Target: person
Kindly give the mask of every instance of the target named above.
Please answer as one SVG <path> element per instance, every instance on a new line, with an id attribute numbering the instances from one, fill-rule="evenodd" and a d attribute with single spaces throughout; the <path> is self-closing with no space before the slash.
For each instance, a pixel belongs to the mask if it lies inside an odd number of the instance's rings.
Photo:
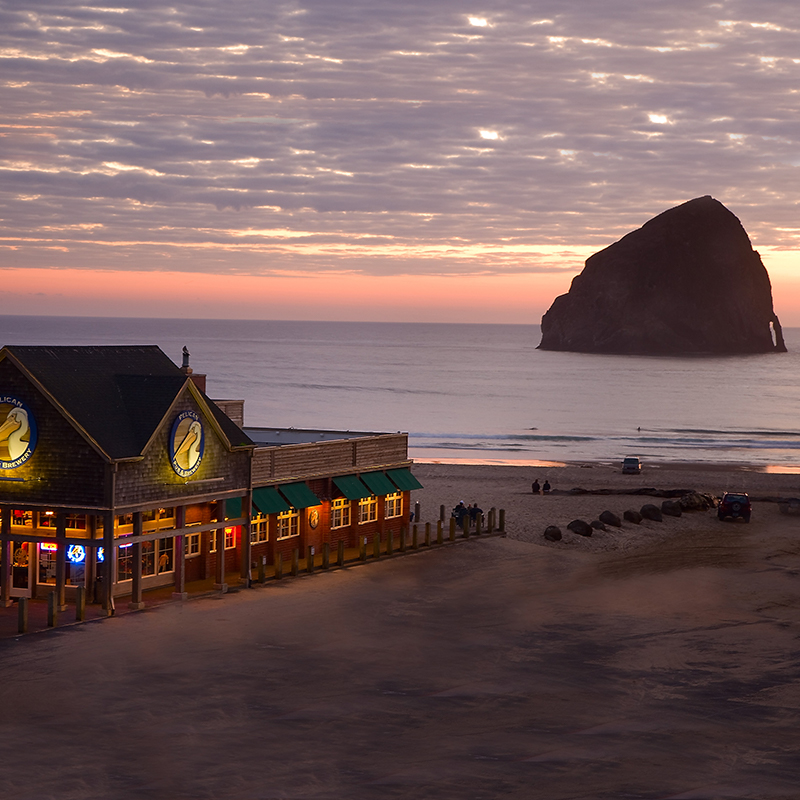
<path id="1" fill-rule="evenodd" d="M 544 483 L 542 488 L 544 493 L 545 494 L 549 493 L 551 489 L 551 486 L 548 480 L 549 479 L 545 479 L 545 483 Z"/>
<path id="2" fill-rule="evenodd" d="M 482 514 L 482 509 L 478 507 L 477 503 L 474 503 L 469 509 L 470 522 L 474 524 L 479 514 Z"/>
<path id="3" fill-rule="evenodd" d="M 451 516 L 455 518 L 457 523 L 458 527 L 463 529 L 463 522 L 464 518 L 468 513 L 467 509 L 464 504 L 463 499 L 458 505 L 454 507 Z"/>
<path id="4" fill-rule="evenodd" d="M 536 478 L 532 484 L 531 490 L 533 494 L 539 494 L 540 492 L 540 485 L 537 478 Z"/>

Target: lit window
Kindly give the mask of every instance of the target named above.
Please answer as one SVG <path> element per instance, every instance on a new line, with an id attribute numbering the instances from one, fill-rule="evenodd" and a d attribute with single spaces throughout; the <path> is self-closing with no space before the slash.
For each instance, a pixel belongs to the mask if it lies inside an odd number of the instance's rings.
<path id="1" fill-rule="evenodd" d="M 68 514 L 65 517 L 66 528 L 70 529 L 85 530 L 86 528 L 86 515 Z"/>
<path id="2" fill-rule="evenodd" d="M 46 511 L 44 512 L 40 512 L 39 517 L 39 527 L 56 527 L 56 519 L 54 511 Z"/>
<path id="3" fill-rule="evenodd" d="M 359 500 L 359 524 L 364 524 L 370 522 L 376 521 L 377 517 L 377 497 L 373 496 Z"/>
<path id="4" fill-rule="evenodd" d="M 158 574 L 169 572 L 173 571 L 173 564 L 174 540 L 170 538 L 158 540 L 158 563 L 157 568 Z"/>
<path id="5" fill-rule="evenodd" d="M 32 520 L 33 516 L 31 511 L 24 511 L 15 509 L 12 513 L 11 525 L 16 526 L 32 527 Z"/>
<path id="6" fill-rule="evenodd" d="M 345 498 L 338 498 L 332 501 L 331 514 L 331 529 L 350 526 L 351 506 L 350 501 Z"/>
<path id="7" fill-rule="evenodd" d="M 225 537 L 225 549 L 231 549 L 235 548 L 236 544 L 236 535 L 234 527 L 228 527 L 224 529 Z"/>
<path id="8" fill-rule="evenodd" d="M 250 537 L 252 545 L 265 542 L 268 540 L 268 516 L 259 515 L 251 519 Z"/>
<path id="9" fill-rule="evenodd" d="M 117 571 L 117 577 L 118 581 L 128 580 L 132 579 L 133 560 L 133 548 L 132 544 L 118 546 Z"/>
<path id="10" fill-rule="evenodd" d="M 402 516 L 402 492 L 397 492 L 385 496 L 385 518 L 393 518 Z"/>
<path id="11" fill-rule="evenodd" d="M 291 508 L 289 510 L 278 514 L 277 538 L 281 539 L 299 535 L 299 513 L 297 509 Z"/>
<path id="12" fill-rule="evenodd" d="M 217 548 L 217 530 L 213 530 L 209 532 L 209 552 L 216 552 Z"/>
<path id="13" fill-rule="evenodd" d="M 196 556 L 200 554 L 200 550 L 201 542 L 199 533 L 192 534 L 184 534 L 184 552 L 186 557 Z"/>

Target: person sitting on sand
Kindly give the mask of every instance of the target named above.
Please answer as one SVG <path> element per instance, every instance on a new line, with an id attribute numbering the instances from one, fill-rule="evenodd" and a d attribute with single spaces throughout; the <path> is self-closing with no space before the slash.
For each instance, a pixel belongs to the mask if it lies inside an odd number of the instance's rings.
<path id="1" fill-rule="evenodd" d="M 468 511 L 464 504 L 463 500 L 452 510 L 451 516 L 455 518 L 457 523 L 458 527 L 463 529 L 464 518 L 468 515 Z"/>
<path id="2" fill-rule="evenodd" d="M 551 489 L 551 485 L 547 479 L 545 479 L 545 483 L 544 483 L 542 488 L 543 490 L 544 495 L 545 494 L 549 493 Z"/>
<path id="3" fill-rule="evenodd" d="M 537 478 L 536 478 L 532 484 L 531 490 L 533 494 L 540 494 L 540 490 L 541 488 Z"/>

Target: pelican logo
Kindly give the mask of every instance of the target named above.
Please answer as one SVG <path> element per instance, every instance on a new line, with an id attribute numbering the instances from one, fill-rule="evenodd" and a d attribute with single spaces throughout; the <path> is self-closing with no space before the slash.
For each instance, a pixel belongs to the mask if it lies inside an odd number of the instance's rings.
<path id="1" fill-rule="evenodd" d="M 199 415 L 192 411 L 183 411 L 175 420 L 173 424 L 169 442 L 169 451 L 171 463 L 174 470 L 180 477 L 189 477 L 198 469 L 202 459 L 204 450 L 204 430 Z"/>
<path id="2" fill-rule="evenodd" d="M 37 440 L 37 429 L 34 416 L 23 402 L 12 396 L 0 396 L 0 469 L 15 469 L 27 461 L 33 453 Z"/>

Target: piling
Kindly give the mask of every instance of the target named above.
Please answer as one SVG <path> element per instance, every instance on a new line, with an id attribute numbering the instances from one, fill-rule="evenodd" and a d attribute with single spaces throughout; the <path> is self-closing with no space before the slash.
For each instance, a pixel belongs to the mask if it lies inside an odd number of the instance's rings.
<path id="1" fill-rule="evenodd" d="M 454 517 L 450 517 L 449 537 L 450 541 L 454 543 L 456 536 L 456 521 Z"/>
<path id="2" fill-rule="evenodd" d="M 292 552 L 292 556 L 291 573 L 293 577 L 297 577 L 299 570 L 299 548 L 295 548 Z"/>
<path id="3" fill-rule="evenodd" d="M 476 525 L 475 532 L 476 536 L 480 536 L 482 532 L 482 526 L 483 516 L 480 512 L 476 516 Z"/>
<path id="4" fill-rule="evenodd" d="M 375 533 L 373 539 L 373 557 L 376 559 L 380 559 L 380 547 L 381 541 L 379 533 Z"/>
<path id="5" fill-rule="evenodd" d="M 440 511 L 439 520 L 444 523 L 445 517 L 445 505 L 440 505 Z"/>
<path id="6" fill-rule="evenodd" d="M 505 510 L 500 508 L 499 513 L 499 524 L 498 528 L 500 533 L 505 533 Z"/>
<path id="7" fill-rule="evenodd" d="M 85 621 L 86 595 L 86 591 L 85 586 L 76 586 L 76 601 L 75 614 L 76 621 L 81 622 Z"/>
<path id="8" fill-rule="evenodd" d="M 283 575 L 283 564 L 282 553 L 276 553 L 275 562 L 275 578 L 281 580 Z"/>
<path id="9" fill-rule="evenodd" d="M 56 627 L 58 614 L 57 607 L 57 592 L 51 591 L 48 595 L 47 622 L 47 627 Z"/>
<path id="10" fill-rule="evenodd" d="M 313 574 L 314 570 L 315 554 L 314 547 L 308 547 L 307 552 L 306 565 L 308 574 Z"/>
<path id="11" fill-rule="evenodd" d="M 366 561 L 367 555 L 366 547 L 367 545 L 367 536 L 359 536 L 359 542 L 360 548 L 359 557 L 362 562 Z"/>
<path id="12" fill-rule="evenodd" d="M 329 569 L 330 563 L 330 544 L 327 542 L 323 543 L 322 562 L 322 569 L 325 570 Z"/>
<path id="13" fill-rule="evenodd" d="M 344 564 L 344 555 L 345 549 L 343 540 L 340 540 L 337 545 L 337 566 L 342 567 Z"/>
<path id="14" fill-rule="evenodd" d="M 412 536 L 412 548 L 417 551 L 419 547 L 418 536 L 418 527 L 416 523 L 413 525 Z"/>
<path id="15" fill-rule="evenodd" d="M 425 546 L 430 548 L 431 542 L 431 526 L 430 522 L 425 522 Z"/>
<path id="16" fill-rule="evenodd" d="M 28 632 L 28 597 L 20 597 L 18 600 L 18 634 L 24 634 Z"/>
<path id="17" fill-rule="evenodd" d="M 439 545 L 443 544 L 443 520 L 441 519 L 437 521 L 437 544 Z"/>
<path id="18" fill-rule="evenodd" d="M 406 551 L 406 546 L 407 530 L 405 526 L 403 525 L 400 530 L 400 539 L 399 548 L 400 552 L 405 553 Z"/>

